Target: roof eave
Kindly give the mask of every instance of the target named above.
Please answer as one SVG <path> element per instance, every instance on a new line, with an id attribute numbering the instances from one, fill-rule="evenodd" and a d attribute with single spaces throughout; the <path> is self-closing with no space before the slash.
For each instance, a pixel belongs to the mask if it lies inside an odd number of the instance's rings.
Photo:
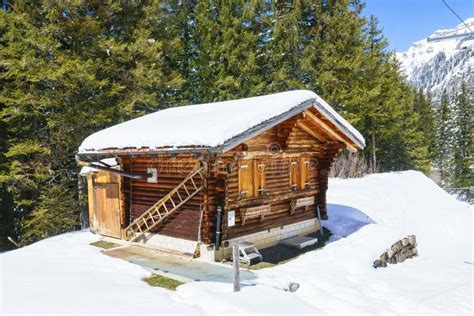
<path id="1" fill-rule="evenodd" d="M 355 135 L 333 116 L 325 107 L 315 100 L 314 105 L 317 110 L 333 124 L 340 130 L 361 150 L 365 148 L 365 144 L 358 139 Z"/>

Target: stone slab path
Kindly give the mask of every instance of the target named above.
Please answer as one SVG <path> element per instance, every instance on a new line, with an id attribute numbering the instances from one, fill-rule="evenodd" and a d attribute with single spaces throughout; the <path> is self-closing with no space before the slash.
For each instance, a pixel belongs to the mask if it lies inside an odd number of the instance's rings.
<path id="1" fill-rule="evenodd" d="M 193 258 L 161 252 L 159 251 L 136 246 L 123 246 L 102 251 L 109 256 L 122 259 L 141 266 L 153 273 L 169 277 L 183 282 L 202 281 L 208 281 L 229 283 L 233 283 L 232 267 L 223 264 L 203 262 Z M 256 278 L 255 274 L 247 270 L 241 269 L 240 274 L 241 281 L 251 280 Z"/>

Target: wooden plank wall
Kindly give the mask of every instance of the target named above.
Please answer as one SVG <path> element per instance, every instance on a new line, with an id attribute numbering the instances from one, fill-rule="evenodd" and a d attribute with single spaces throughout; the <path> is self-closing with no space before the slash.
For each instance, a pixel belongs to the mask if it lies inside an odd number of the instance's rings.
<path id="1" fill-rule="evenodd" d="M 148 167 L 158 169 L 158 183 L 148 183 L 146 179 L 136 179 L 124 178 L 124 182 L 122 188 L 122 198 L 124 199 L 126 223 L 142 214 L 151 206 L 167 194 L 181 182 L 193 169 L 196 163 L 197 158 L 190 154 L 168 155 L 164 154 L 159 156 L 155 156 L 123 157 L 121 161 L 124 171 L 132 173 L 146 174 Z M 199 224 L 204 201 L 204 192 L 201 191 L 184 205 L 172 214 L 151 232 L 158 233 L 168 236 L 190 240 L 198 240 L 199 230 Z M 204 181 L 200 178 L 195 184 L 199 186 Z M 180 195 L 185 196 L 184 190 L 180 190 Z M 168 202 L 167 207 L 172 208 L 171 202 Z"/>
<path id="2" fill-rule="evenodd" d="M 228 162 L 232 156 L 235 161 L 234 165 L 223 178 L 225 182 L 225 212 L 232 210 L 236 212 L 236 224 L 232 227 L 226 227 L 226 212 L 223 217 L 223 233 L 222 240 L 229 239 L 275 227 L 291 224 L 316 217 L 316 205 L 310 206 L 306 211 L 302 208 L 296 209 L 294 213 L 290 214 L 292 200 L 303 197 L 316 197 L 316 204 L 321 204 L 325 210 L 327 183 L 327 170 L 338 152 L 344 145 L 333 141 L 321 142 L 298 127 L 295 123 L 303 118 L 299 115 L 267 131 L 248 141 L 238 148 L 219 157 L 219 160 Z M 266 191 L 264 196 L 249 198 L 241 198 L 239 189 L 238 161 L 256 158 L 266 165 Z M 310 162 L 308 170 L 309 184 L 308 188 L 297 190 L 292 192 L 290 188 L 290 162 L 303 156 L 309 158 Z M 245 225 L 242 225 L 241 210 L 253 206 L 267 205 L 271 205 L 271 213 L 265 216 L 264 221 L 257 218 L 246 219 Z"/>

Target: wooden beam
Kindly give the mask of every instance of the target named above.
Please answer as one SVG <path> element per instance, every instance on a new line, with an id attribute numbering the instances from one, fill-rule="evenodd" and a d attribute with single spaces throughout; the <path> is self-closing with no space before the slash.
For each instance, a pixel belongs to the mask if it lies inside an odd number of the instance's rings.
<path id="1" fill-rule="evenodd" d="M 309 127 L 302 122 L 298 120 L 297 125 L 299 127 L 307 133 L 309 134 L 320 141 L 323 142 L 327 141 L 327 140 L 323 138 L 315 132 Z"/>
<path id="2" fill-rule="evenodd" d="M 313 113 L 309 111 L 305 111 L 306 115 L 312 120 L 326 132 L 333 137 L 342 142 L 345 144 L 347 149 L 352 152 L 357 152 L 357 149 L 350 143 L 342 137 L 336 132 L 328 125 L 314 114 Z"/>

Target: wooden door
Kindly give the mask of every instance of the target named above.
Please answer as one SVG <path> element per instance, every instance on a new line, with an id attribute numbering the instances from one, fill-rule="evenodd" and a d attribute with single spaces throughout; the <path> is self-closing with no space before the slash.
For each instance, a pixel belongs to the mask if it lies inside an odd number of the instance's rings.
<path id="1" fill-rule="evenodd" d="M 117 183 L 101 183 L 94 186 L 95 200 L 95 212 L 97 227 L 97 231 L 99 234 L 117 238 L 121 238 L 120 217 L 119 187 Z"/>

